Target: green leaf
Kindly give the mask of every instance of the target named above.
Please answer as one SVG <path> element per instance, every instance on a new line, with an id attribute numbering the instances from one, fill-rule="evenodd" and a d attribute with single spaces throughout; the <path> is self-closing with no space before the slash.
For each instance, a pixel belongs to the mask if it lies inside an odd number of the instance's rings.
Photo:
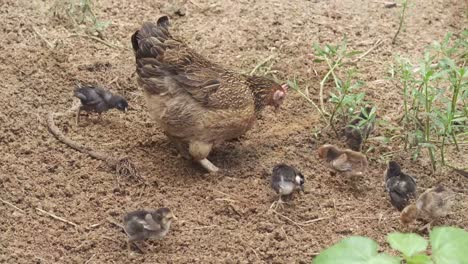
<path id="1" fill-rule="evenodd" d="M 424 142 L 419 144 L 421 147 L 431 148 L 432 149 L 436 149 L 436 146 L 435 145 L 431 143 Z"/>
<path id="2" fill-rule="evenodd" d="M 401 260 L 397 257 L 393 257 L 386 254 L 378 254 L 377 251 L 378 246 L 376 242 L 366 237 L 352 236 L 342 240 L 338 243 L 325 250 L 318 256 L 313 261 L 314 264 L 335 264 L 339 263 L 354 264 L 399 264 Z"/>
<path id="3" fill-rule="evenodd" d="M 351 51 L 346 53 L 346 57 L 351 57 L 355 55 L 363 53 L 362 51 Z"/>
<path id="4" fill-rule="evenodd" d="M 468 242 L 468 232 L 462 229 L 453 227 L 438 227 L 434 228 L 430 234 L 430 238 L 432 250 L 432 254 L 433 258 L 437 264 L 468 264 L 468 252 L 467 248 Z"/>
<path id="5" fill-rule="evenodd" d="M 433 262 L 430 257 L 424 254 L 417 254 L 419 255 L 415 255 L 407 259 L 406 258 L 406 263 L 409 264 L 433 264 Z"/>
<path id="6" fill-rule="evenodd" d="M 428 241 L 422 237 L 416 234 L 411 233 L 407 234 L 399 233 L 392 233 L 387 236 L 387 240 L 392 248 L 399 251 L 404 254 L 405 258 L 408 258 L 420 252 L 425 251 L 428 245 Z"/>

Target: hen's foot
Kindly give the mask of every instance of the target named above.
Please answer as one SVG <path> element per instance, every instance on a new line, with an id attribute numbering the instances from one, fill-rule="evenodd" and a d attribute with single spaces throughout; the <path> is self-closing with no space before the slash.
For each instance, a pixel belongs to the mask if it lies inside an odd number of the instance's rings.
<path id="1" fill-rule="evenodd" d="M 208 171 L 211 173 L 214 173 L 219 171 L 219 168 L 217 167 L 207 159 L 206 158 L 199 161 L 198 161 L 201 165 L 203 167 Z"/>

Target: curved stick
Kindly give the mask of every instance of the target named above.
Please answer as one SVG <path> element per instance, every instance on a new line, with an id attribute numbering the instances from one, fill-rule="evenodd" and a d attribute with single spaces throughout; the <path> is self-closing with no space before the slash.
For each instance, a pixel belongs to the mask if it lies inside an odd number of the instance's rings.
<path id="1" fill-rule="evenodd" d="M 47 117 L 47 125 L 49 130 L 59 141 L 76 150 L 82 153 L 86 154 L 95 159 L 103 161 L 113 169 L 121 176 L 135 177 L 141 180 L 141 178 L 138 173 L 133 163 L 126 157 L 117 158 L 101 152 L 93 150 L 92 149 L 74 141 L 64 135 L 60 129 L 56 125 L 54 119 L 55 116 L 62 116 L 75 112 L 72 110 L 76 107 L 72 107 L 71 109 L 64 113 L 49 113 Z"/>

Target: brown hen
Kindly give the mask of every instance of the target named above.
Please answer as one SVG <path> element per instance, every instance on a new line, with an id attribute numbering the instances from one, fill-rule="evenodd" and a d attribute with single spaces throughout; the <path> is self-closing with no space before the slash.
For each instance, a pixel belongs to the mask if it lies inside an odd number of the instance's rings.
<path id="1" fill-rule="evenodd" d="M 211 172 L 219 170 L 207 158 L 213 146 L 227 140 L 238 138 L 249 130 L 253 125 L 259 112 L 267 105 L 273 106 L 277 109 L 282 103 L 287 91 L 287 85 L 280 85 L 273 81 L 263 77 L 241 75 L 225 69 L 219 65 L 209 61 L 169 33 L 169 20 L 167 16 L 163 16 L 155 23 L 148 22 L 132 35 L 132 44 L 135 52 L 139 85 L 144 88 L 150 113 L 176 147 L 182 156 L 197 161 L 206 169 Z"/>

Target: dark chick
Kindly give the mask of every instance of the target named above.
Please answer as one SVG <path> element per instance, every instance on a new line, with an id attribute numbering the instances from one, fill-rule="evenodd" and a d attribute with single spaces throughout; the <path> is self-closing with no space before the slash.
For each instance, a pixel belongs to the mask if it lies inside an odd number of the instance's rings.
<path id="1" fill-rule="evenodd" d="M 94 112 L 99 114 L 99 116 L 110 109 L 115 108 L 121 111 L 126 112 L 128 107 L 127 101 L 122 97 L 118 95 L 114 95 L 109 91 L 102 88 L 87 85 L 83 86 L 79 85 L 74 89 L 74 96 L 80 99 L 81 105 L 78 111 L 76 119 L 76 123 L 78 124 L 80 116 L 81 111 L 90 112 Z"/>
<path id="2" fill-rule="evenodd" d="M 358 118 L 353 119 L 350 123 L 345 129 L 346 142 L 349 148 L 355 151 L 360 151 L 362 144 L 363 140 L 368 138 L 370 134 L 374 131 L 374 126 L 375 120 L 369 120 L 366 124 L 359 128 L 359 123 L 363 120 L 367 120 L 372 110 L 372 107 L 365 107 L 363 111 L 367 112 L 367 117 L 362 111 Z"/>
<path id="3" fill-rule="evenodd" d="M 170 228 L 172 220 L 176 218 L 168 208 L 161 208 L 155 211 L 138 210 L 128 213 L 124 218 L 123 223 L 124 229 L 128 237 L 128 249 L 130 252 L 130 245 L 132 242 L 145 240 L 148 239 L 162 239 L 168 232 Z"/>
<path id="4" fill-rule="evenodd" d="M 411 199 L 416 197 L 416 181 L 410 176 L 402 172 L 399 164 L 394 161 L 390 161 L 386 170 L 384 174 L 385 180 L 385 186 L 388 193 L 389 191 L 390 200 L 391 204 L 401 212 L 409 203 Z"/>
<path id="5" fill-rule="evenodd" d="M 271 186 L 274 191 L 279 195 L 278 203 L 283 203 L 283 197 L 290 197 L 294 191 L 304 191 L 304 176 L 298 170 L 291 166 L 284 164 L 278 164 L 273 168 L 271 180 Z M 270 208 L 276 203 L 275 201 Z"/>

